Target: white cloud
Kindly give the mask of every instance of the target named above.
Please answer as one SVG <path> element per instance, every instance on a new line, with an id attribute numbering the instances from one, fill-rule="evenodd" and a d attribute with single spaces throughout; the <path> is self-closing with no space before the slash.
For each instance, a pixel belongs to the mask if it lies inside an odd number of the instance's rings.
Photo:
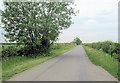
<path id="1" fill-rule="evenodd" d="M 118 1 L 120 0 L 76 0 L 77 7 L 75 8 L 78 10 L 80 10 L 80 12 L 78 16 L 73 18 L 74 23 L 68 30 L 64 31 L 63 32 L 59 37 L 59 42 L 68 42 L 72 41 L 75 37 L 79 37 L 83 42 L 93 42 L 109 40 L 117 42 L 118 40 Z"/>
<path id="2" fill-rule="evenodd" d="M 94 24 L 98 22 L 97 21 L 92 19 L 85 21 L 85 24 L 92 24 L 90 23 Z"/>
<path id="3" fill-rule="evenodd" d="M 81 17 L 96 17 L 97 15 L 103 11 L 110 11 L 115 9 L 116 7 L 117 9 L 118 3 L 119 0 L 75 0 L 76 5 L 77 3 L 76 10 L 79 10 L 80 12 L 78 15 Z"/>

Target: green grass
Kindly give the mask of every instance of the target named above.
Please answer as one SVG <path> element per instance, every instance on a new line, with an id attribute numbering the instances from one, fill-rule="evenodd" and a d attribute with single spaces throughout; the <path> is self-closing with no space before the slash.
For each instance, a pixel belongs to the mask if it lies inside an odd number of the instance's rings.
<path id="1" fill-rule="evenodd" d="M 70 45 L 64 45 L 60 47 L 62 48 L 58 49 L 54 49 L 54 51 L 52 48 L 51 52 L 51 56 L 45 56 L 47 57 L 43 56 L 40 56 L 36 58 L 30 58 L 23 56 L 25 57 L 17 57 L 19 56 L 15 57 L 12 57 L 7 60 L 2 62 L 2 80 L 4 81 L 9 79 L 16 74 L 17 74 L 31 68 L 40 64 L 46 61 L 62 54 L 76 47 L 76 45 L 72 45 L 74 44 Z"/>
<path id="2" fill-rule="evenodd" d="M 2 51 L 2 45 L 0 43 L 0 55 Z"/>
<path id="3" fill-rule="evenodd" d="M 2 62 L 0 60 L 0 83 L 1 83 L 2 79 Z"/>
<path id="4" fill-rule="evenodd" d="M 0 83 L 1 83 L 2 79 L 2 62 L 0 60 Z M 2 55 L 1 53 L 2 49 L 2 45 L 0 43 L 0 55 Z M 0 57 L 1 60 L 1 56 Z"/>
<path id="5" fill-rule="evenodd" d="M 112 75 L 116 78 L 119 79 L 117 73 L 118 75 L 118 61 L 110 56 L 110 55 L 106 53 L 101 50 L 97 50 L 86 46 L 83 46 L 85 50 L 87 55 L 93 64 L 97 65 L 102 67 L 106 70 Z"/>

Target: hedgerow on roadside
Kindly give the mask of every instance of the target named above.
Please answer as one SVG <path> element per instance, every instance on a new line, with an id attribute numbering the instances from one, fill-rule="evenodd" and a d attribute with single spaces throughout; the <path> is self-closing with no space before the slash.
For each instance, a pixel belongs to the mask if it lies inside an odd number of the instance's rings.
<path id="1" fill-rule="evenodd" d="M 120 62 L 120 56 L 119 58 L 120 54 L 120 43 L 115 43 L 111 41 L 107 41 L 103 42 L 91 43 L 87 43 L 83 45 L 99 50 L 102 50 L 107 53 L 111 55 L 111 57 L 115 57 L 114 58 L 119 60 Z"/>

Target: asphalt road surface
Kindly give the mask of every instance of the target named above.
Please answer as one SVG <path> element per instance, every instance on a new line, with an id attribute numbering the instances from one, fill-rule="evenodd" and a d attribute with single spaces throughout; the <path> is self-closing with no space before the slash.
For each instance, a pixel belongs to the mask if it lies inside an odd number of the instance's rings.
<path id="1" fill-rule="evenodd" d="M 83 45 L 79 46 L 74 49 L 59 56 L 43 63 L 37 66 L 23 72 L 14 76 L 14 77 L 9 80 L 10 81 L 118 81 L 115 78 L 102 68 L 91 63 L 86 54 L 82 46 Z"/>

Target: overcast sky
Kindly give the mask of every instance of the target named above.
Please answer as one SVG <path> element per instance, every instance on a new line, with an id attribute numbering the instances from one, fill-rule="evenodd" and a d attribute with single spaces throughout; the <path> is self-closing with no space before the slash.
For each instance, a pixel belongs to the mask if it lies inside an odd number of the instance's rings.
<path id="1" fill-rule="evenodd" d="M 73 20 L 74 24 L 71 25 L 70 28 L 67 29 L 63 31 L 62 32 L 59 37 L 59 40 L 56 42 L 71 42 L 74 38 L 79 37 L 84 43 L 89 42 L 95 42 L 109 40 L 116 42 L 118 42 L 118 1 L 120 1 L 120 0 L 75 0 L 75 4 L 77 4 L 76 9 L 77 10 L 79 10 L 79 14 L 71 20 Z M 3 38 L 4 37 L 0 35 L 1 40 L 0 41 L 0 42 L 4 42 Z M 3 7 L 1 3 L 0 4 L 0 9 L 3 9 Z M 5 31 L 1 30 L 0 29 L 0 33 Z"/>
<path id="2" fill-rule="evenodd" d="M 64 33 L 60 34 L 58 42 L 67 42 L 72 41 L 75 37 L 79 37 L 83 42 L 95 42 L 109 40 L 116 42 L 118 41 L 118 4 L 119 0 L 76 0 L 77 7 L 75 8 L 79 10 L 80 10 L 79 14 L 71 20 L 75 21 L 74 22 L 73 26 L 72 24 L 71 27 L 67 30 L 66 30 L 62 32 Z"/>

